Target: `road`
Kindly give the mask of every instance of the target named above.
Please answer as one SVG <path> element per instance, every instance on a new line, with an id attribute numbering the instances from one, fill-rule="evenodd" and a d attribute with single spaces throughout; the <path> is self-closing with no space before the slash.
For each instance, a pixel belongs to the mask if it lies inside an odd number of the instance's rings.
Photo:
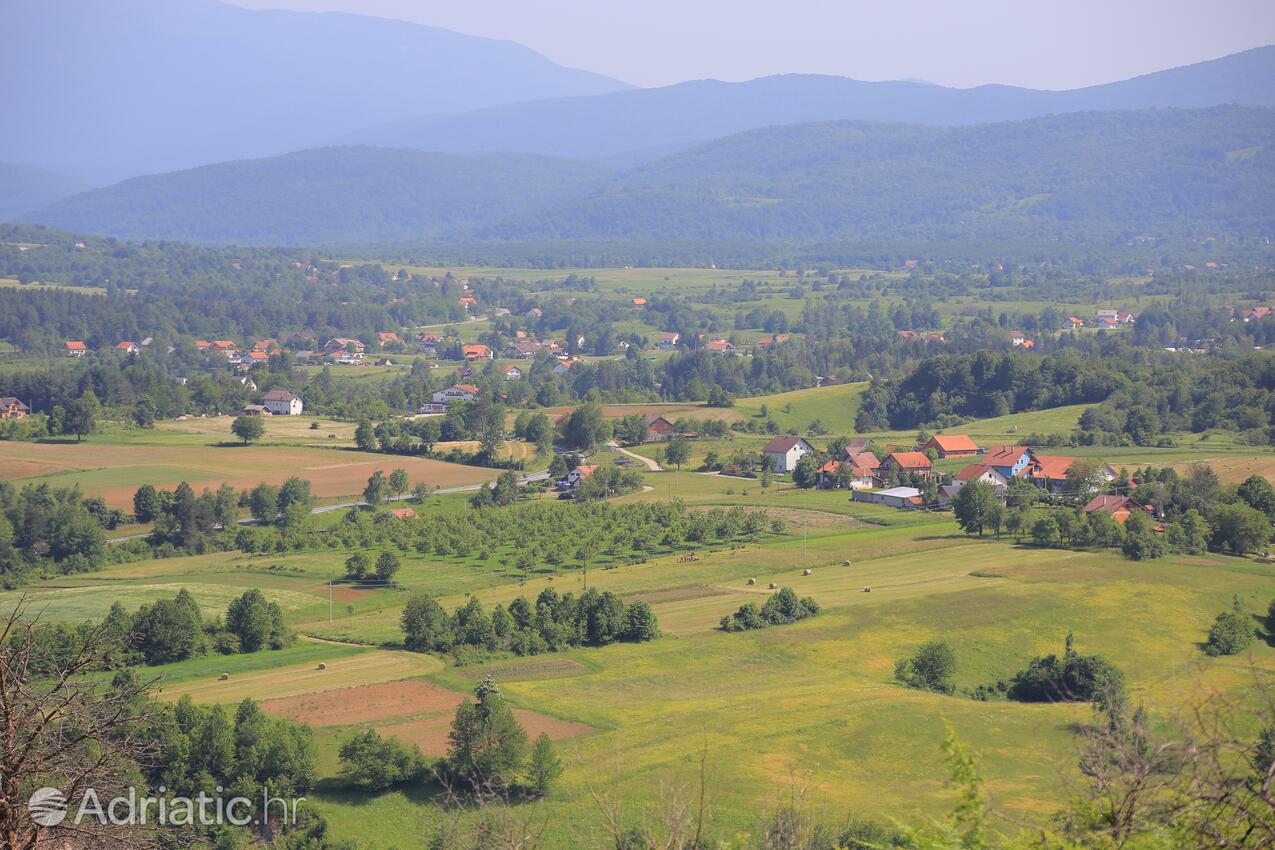
<path id="1" fill-rule="evenodd" d="M 357 507 L 366 507 L 367 503 L 361 500 L 350 502 L 320 506 L 313 509 L 311 514 L 318 514 Z M 486 485 L 482 483 L 435 489 L 430 495 L 441 495 L 475 491 Z M 519 484 L 526 484 L 545 480 L 550 477 L 547 469 L 518 478 Z M 107 544 L 116 544 L 129 541 L 146 539 L 150 536 L 149 532 L 108 539 Z M 387 502 L 412 500 L 412 495 L 405 495 L 387 498 Z M 257 520 L 249 518 L 240 520 L 239 526 L 250 526 L 258 524 Z"/>
<path id="2" fill-rule="evenodd" d="M 657 472 L 662 471 L 662 468 L 658 462 L 651 458 L 646 457 L 619 446 L 613 442 L 609 444 L 613 451 L 643 463 L 650 471 Z"/>

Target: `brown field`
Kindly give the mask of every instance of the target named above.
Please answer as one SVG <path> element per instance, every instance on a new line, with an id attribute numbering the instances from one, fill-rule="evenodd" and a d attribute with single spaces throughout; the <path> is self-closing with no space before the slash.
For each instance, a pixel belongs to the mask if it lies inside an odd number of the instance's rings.
<path id="1" fill-rule="evenodd" d="M 374 723 L 378 732 L 418 746 L 425 755 L 440 756 L 446 754 L 448 734 L 457 707 L 467 698 L 466 694 L 420 680 L 406 680 L 331 690 L 263 702 L 261 706 L 264 711 L 317 727 L 332 727 Z M 513 709 L 513 714 L 531 739 L 545 732 L 555 741 L 587 734 L 596 730 L 585 724 L 566 721 L 525 709 Z"/>
<path id="2" fill-rule="evenodd" d="M 101 496 L 113 507 L 129 508 L 136 488 L 144 483 L 170 489 L 185 479 L 197 489 L 228 483 L 238 489 L 252 487 L 263 481 L 278 485 L 294 474 L 310 481 L 316 498 L 329 498 L 359 494 L 375 469 L 405 468 L 413 481 L 423 481 L 436 488 L 480 483 L 496 478 L 497 471 L 422 458 L 373 454 L 350 450 L 302 447 L 246 446 L 169 446 L 80 443 L 34 443 L 0 442 L 0 480 L 43 479 L 62 487 L 78 483 L 85 494 Z"/>
<path id="3" fill-rule="evenodd" d="M 465 696 L 461 693 L 421 680 L 406 680 L 333 690 L 265 701 L 260 705 L 264 711 L 317 727 L 339 726 L 396 719 L 415 715 L 454 711 Z"/>
<path id="4" fill-rule="evenodd" d="M 1266 455 L 1212 458 L 1201 462 L 1206 463 L 1217 475 L 1222 484 L 1238 483 L 1253 475 L 1259 475 L 1275 482 L 1275 455 Z M 1180 473 L 1186 473 L 1192 464 L 1174 464 Z"/>
<path id="5" fill-rule="evenodd" d="M 448 749 L 448 734 L 451 728 L 452 718 L 450 714 L 377 727 L 382 735 L 395 737 L 406 743 L 418 746 L 423 754 L 430 756 L 444 756 Z M 547 733 L 550 739 L 556 741 L 585 735 L 597 730 L 585 724 L 561 720 L 537 712 L 521 709 L 513 709 L 513 715 L 530 739 L 534 740 L 542 733 Z"/>
<path id="6" fill-rule="evenodd" d="M 637 601 L 643 601 L 651 605 L 728 595 L 728 591 L 722 589 L 710 587 L 685 587 L 667 590 L 627 595 L 623 597 L 626 603 Z"/>

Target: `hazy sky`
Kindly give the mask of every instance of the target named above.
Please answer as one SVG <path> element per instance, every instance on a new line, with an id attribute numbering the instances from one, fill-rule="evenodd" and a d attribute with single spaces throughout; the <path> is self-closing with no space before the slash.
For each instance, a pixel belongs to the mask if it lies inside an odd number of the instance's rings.
<path id="1" fill-rule="evenodd" d="M 562 64 L 603 73 L 638 85 L 651 86 L 701 78 L 740 80 L 781 72 L 827 73 L 869 80 L 917 78 L 960 87 L 996 81 L 1038 88 L 1069 88 L 1120 79 L 1275 42 L 1275 0 L 444 0 L 231 0 L 244 7 L 347 11 L 419 22 L 471 34 L 519 41 Z"/>

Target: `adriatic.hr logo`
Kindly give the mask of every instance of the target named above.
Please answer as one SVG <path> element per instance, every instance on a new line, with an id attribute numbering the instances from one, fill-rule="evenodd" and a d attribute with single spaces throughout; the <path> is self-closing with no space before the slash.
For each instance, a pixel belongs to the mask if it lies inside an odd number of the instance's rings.
<path id="1" fill-rule="evenodd" d="M 66 794 L 57 788 L 45 787 L 34 792 L 27 801 L 31 822 L 45 828 L 59 826 L 75 811 L 71 822 L 77 825 L 88 823 L 119 825 L 203 826 L 226 825 L 243 826 L 268 820 L 291 824 L 298 823 L 298 807 L 305 797 L 281 798 L 272 796 L 268 788 L 263 788 L 259 803 L 243 796 L 223 797 L 223 787 L 217 786 L 213 795 L 201 790 L 194 797 L 168 795 L 162 785 L 157 796 L 139 792 L 137 788 L 129 788 L 117 796 L 102 798 L 94 788 L 85 789 L 77 800 L 69 800 Z"/>
<path id="2" fill-rule="evenodd" d="M 65 818 L 67 814 L 67 799 L 64 793 L 57 788 L 45 787 L 34 792 L 29 799 L 28 808 L 32 821 L 42 827 L 53 827 L 59 825 Z"/>

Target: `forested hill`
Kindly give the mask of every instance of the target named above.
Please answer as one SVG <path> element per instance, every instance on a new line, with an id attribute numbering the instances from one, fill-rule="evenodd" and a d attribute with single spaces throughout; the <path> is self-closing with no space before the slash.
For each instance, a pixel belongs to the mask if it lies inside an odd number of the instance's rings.
<path id="1" fill-rule="evenodd" d="M 627 152 L 652 156 L 746 130 L 786 124 L 840 120 L 902 122 L 935 125 L 970 125 L 1017 120 L 1081 111 L 1163 108 L 1201 108 L 1227 104 L 1275 107 L 1275 47 L 1266 47 L 1107 84 L 1064 91 L 1043 91 L 1000 85 L 961 89 L 907 81 L 868 82 L 834 76 L 787 74 L 740 82 L 697 80 L 659 88 L 628 90 L 584 97 L 548 99 L 476 110 L 457 115 L 419 117 L 360 132 L 350 138 L 351 142 L 457 152 L 504 151 L 601 158 Z"/>
<path id="2" fill-rule="evenodd" d="M 435 240 L 539 241 L 550 240 L 762 240 L 800 245 L 817 242 L 1003 240 L 1126 240 L 1139 235 L 1266 237 L 1275 223 L 1275 109 L 1218 107 L 1210 109 L 1083 113 L 972 127 L 836 122 L 778 127 L 738 134 L 625 171 L 613 172 L 596 163 L 518 155 L 465 156 L 357 147 L 323 149 L 136 179 L 64 200 L 24 218 L 53 227 L 132 238 L 167 238 L 209 243 L 334 244 Z"/>
<path id="3" fill-rule="evenodd" d="M 1071 114 L 1018 122 L 955 128 L 840 122 L 768 128 L 728 137 L 617 175 L 591 197 L 532 219 L 491 229 L 484 235 L 510 239 L 765 239 L 794 241 L 888 239 L 939 241 L 975 238 L 1074 238 L 1222 232 L 1233 235 L 1269 235 L 1275 220 L 1275 110 L 1219 106 L 1213 109 Z"/>
<path id="4" fill-rule="evenodd" d="M 600 164 L 522 155 L 465 156 L 361 147 L 320 148 L 271 158 L 230 162 L 166 174 L 136 178 L 60 201 L 26 218 L 58 228 L 136 239 L 169 239 L 205 243 L 264 245 L 304 245 L 433 239 L 543 209 L 584 195 L 605 172 Z"/>

